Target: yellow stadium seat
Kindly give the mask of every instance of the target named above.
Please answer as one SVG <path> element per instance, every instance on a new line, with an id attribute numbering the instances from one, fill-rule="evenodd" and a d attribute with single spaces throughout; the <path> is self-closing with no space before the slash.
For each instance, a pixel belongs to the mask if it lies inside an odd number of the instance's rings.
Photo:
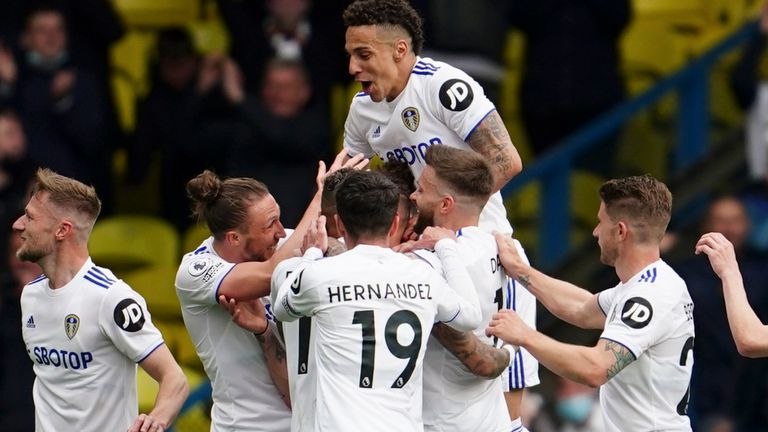
<path id="1" fill-rule="evenodd" d="M 186 27 L 192 36 L 196 48 L 201 54 L 218 53 L 224 54 L 228 52 L 230 44 L 229 34 L 223 22 L 218 19 L 210 19 L 206 20 L 197 20 L 186 23 Z"/>
<path id="2" fill-rule="evenodd" d="M 107 218 L 97 222 L 91 235 L 89 246 L 91 257 L 101 265 L 117 271 L 122 270 L 132 270 L 139 267 L 158 266 L 178 266 L 179 260 L 178 252 L 179 244 L 178 235 L 172 225 L 164 220 L 157 217 L 132 215 L 124 215 Z"/>
<path id="3" fill-rule="evenodd" d="M 211 232 L 210 231 L 205 223 L 199 223 L 191 226 L 183 233 L 182 240 L 182 247 L 181 252 L 182 256 L 197 249 L 204 240 L 211 236 Z"/>
<path id="4" fill-rule="evenodd" d="M 116 101 L 116 107 L 121 126 L 126 131 L 131 131 L 135 128 L 136 120 L 136 102 L 148 93 L 150 84 L 149 79 L 148 63 L 155 45 L 155 33 L 147 31 L 132 30 L 111 47 L 110 52 L 111 82 Z"/>
<path id="5" fill-rule="evenodd" d="M 112 0 L 113 4 L 128 26 L 148 26 L 155 27 L 175 25 L 182 25 L 199 17 L 201 13 L 201 0 Z"/>

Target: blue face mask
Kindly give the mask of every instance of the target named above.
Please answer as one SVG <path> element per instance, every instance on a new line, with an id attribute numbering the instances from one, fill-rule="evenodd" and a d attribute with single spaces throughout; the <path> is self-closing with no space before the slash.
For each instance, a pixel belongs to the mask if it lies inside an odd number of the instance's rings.
<path id="1" fill-rule="evenodd" d="M 577 424 L 582 424 L 587 420 L 592 410 L 594 399 L 591 394 L 583 394 L 568 397 L 557 401 L 556 408 L 557 413 L 563 420 Z"/>

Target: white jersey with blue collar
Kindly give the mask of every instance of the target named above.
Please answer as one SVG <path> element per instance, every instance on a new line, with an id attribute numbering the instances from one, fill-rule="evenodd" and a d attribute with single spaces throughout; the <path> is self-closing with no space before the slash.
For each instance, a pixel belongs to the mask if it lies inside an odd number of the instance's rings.
<path id="1" fill-rule="evenodd" d="M 385 160 L 394 159 L 407 162 L 417 179 L 425 166 L 424 155 L 430 145 L 441 144 L 460 149 L 471 150 L 466 140 L 487 115 L 496 109 L 493 104 L 486 96 L 481 86 L 466 73 L 448 64 L 428 58 L 417 57 L 417 61 L 403 91 L 392 101 L 374 102 L 366 93 L 360 93 L 353 99 L 345 125 L 344 146 L 349 149 L 351 155 L 362 153 L 371 158 L 375 154 Z M 512 234 L 512 228 L 508 221 L 500 193 L 492 195 L 481 216 L 480 226 L 488 231 L 496 231 Z"/>
<path id="2" fill-rule="evenodd" d="M 636 359 L 600 388 L 600 402 L 608 430 L 626 432 L 656 430 L 675 431 L 691 431 L 690 421 L 686 414 L 688 398 L 688 390 L 693 364 L 694 325 L 693 320 L 693 304 L 685 283 L 663 260 L 658 260 L 643 269 L 629 280 L 598 294 L 598 305 L 607 318 L 601 338 L 621 344 L 631 352 Z"/>
<path id="3" fill-rule="evenodd" d="M 42 276 L 29 283 L 24 289 L 21 297 L 22 319 L 22 333 L 36 376 L 33 392 L 37 431 L 93 430 L 108 431 L 127 430 L 138 414 L 136 366 L 164 342 L 161 335 L 153 324 L 144 299 L 109 270 L 94 265 L 90 257 L 69 283 L 59 288 L 51 289 L 47 278 Z"/>
<path id="4" fill-rule="evenodd" d="M 291 412 L 282 400 L 268 372 L 261 346 L 253 334 L 234 323 L 230 314 L 218 304 L 219 288 L 223 280 L 235 265 L 226 261 L 217 254 L 213 247 L 213 236 L 203 242 L 196 250 L 185 255 L 179 268 L 176 279 L 176 291 L 181 303 L 184 322 L 212 385 L 213 406 L 211 414 L 212 420 L 211 431 L 248 431 L 279 432 L 290 431 Z"/>

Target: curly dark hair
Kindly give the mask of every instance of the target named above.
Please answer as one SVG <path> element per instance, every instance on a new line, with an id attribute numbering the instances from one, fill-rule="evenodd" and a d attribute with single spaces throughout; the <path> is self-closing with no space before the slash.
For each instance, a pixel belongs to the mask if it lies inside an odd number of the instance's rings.
<path id="1" fill-rule="evenodd" d="M 382 25 L 397 26 L 405 29 L 411 38 L 413 52 L 417 55 L 421 52 L 424 42 L 422 27 L 422 20 L 414 8 L 405 0 L 357 0 L 348 6 L 343 14 L 345 27 L 371 25 Z"/>

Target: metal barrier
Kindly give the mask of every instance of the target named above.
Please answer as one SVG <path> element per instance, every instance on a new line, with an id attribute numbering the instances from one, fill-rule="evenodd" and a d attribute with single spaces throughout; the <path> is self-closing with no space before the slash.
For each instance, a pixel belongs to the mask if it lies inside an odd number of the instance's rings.
<path id="1" fill-rule="evenodd" d="M 544 269 L 553 269 L 566 255 L 570 247 L 569 233 L 571 225 L 570 218 L 570 200 L 569 183 L 574 159 L 592 148 L 602 139 L 614 132 L 636 114 L 670 93 L 676 91 L 679 99 L 677 118 L 678 122 L 678 132 L 674 158 L 674 169 L 678 170 L 686 168 L 706 154 L 708 143 L 709 108 L 708 77 L 713 64 L 723 56 L 743 44 L 758 31 L 757 21 L 751 21 L 681 69 L 664 79 L 634 98 L 615 107 L 564 139 L 558 149 L 542 156 L 509 182 L 502 190 L 502 195 L 506 197 L 535 181 L 541 181 L 540 206 L 540 222 L 538 226 L 538 245 L 536 259 L 537 265 Z"/>

